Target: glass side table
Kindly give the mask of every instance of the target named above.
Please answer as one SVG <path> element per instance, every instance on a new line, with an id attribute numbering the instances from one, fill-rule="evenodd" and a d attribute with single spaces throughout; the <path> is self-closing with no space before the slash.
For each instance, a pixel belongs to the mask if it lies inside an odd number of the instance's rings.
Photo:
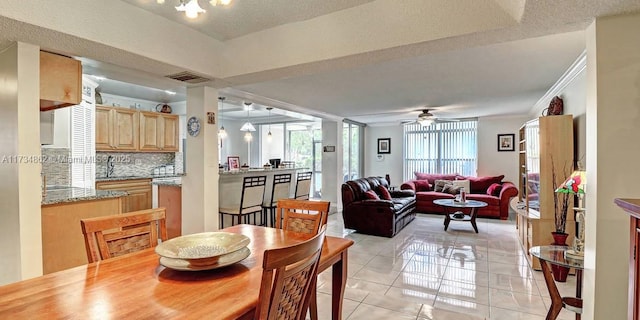
<path id="1" fill-rule="evenodd" d="M 552 301 L 551 305 L 546 318 L 548 320 L 555 320 L 563 307 L 576 313 L 576 319 L 581 320 L 582 304 L 583 302 L 581 298 L 582 281 L 583 261 L 569 258 L 565 258 L 565 253 L 571 247 L 561 246 L 534 246 L 528 251 L 534 256 L 539 259 L 548 291 Z M 572 268 L 576 270 L 576 297 L 562 297 L 559 292 L 554 280 L 551 269 L 549 264 Z"/>

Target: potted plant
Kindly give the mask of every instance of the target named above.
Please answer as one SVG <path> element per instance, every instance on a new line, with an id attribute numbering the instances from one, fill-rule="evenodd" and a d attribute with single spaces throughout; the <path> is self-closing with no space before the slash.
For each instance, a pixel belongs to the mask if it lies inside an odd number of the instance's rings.
<path id="1" fill-rule="evenodd" d="M 555 167 L 552 159 L 552 174 L 554 193 L 553 197 L 555 214 L 554 216 L 555 220 L 555 231 L 551 233 L 554 240 L 553 245 L 567 246 L 566 241 L 568 235 L 565 231 L 570 198 L 569 197 L 569 193 L 560 192 L 559 186 L 556 177 Z M 552 265 L 552 271 L 555 280 L 559 282 L 565 282 L 570 268 L 554 265 Z M 570 175 L 563 169 L 562 175 L 567 177 Z M 564 177 L 561 181 L 565 181 Z"/>

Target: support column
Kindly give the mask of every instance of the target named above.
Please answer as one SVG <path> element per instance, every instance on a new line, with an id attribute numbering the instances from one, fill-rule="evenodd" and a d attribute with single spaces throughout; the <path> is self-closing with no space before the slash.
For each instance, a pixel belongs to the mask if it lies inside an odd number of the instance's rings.
<path id="1" fill-rule="evenodd" d="M 640 153 L 636 143 L 640 138 L 640 132 L 637 125 L 640 121 L 640 110 L 637 105 L 640 100 L 640 38 L 637 33 L 640 28 L 640 14 L 599 18 L 586 30 L 587 54 L 586 149 L 586 168 L 587 174 L 585 264 L 583 295 L 584 302 L 583 319 L 626 319 L 629 278 L 629 217 L 612 202 L 616 197 L 638 198 L 640 194 L 638 186 L 640 171 L 635 170 Z"/>
<path id="2" fill-rule="evenodd" d="M 42 260 L 40 171 L 41 167 L 39 162 L 40 150 L 39 125 L 39 47 L 24 43 L 15 43 L 0 52 L 0 178 L 0 257 L 0 285 L 30 278 L 42 275 Z"/>
<path id="3" fill-rule="evenodd" d="M 322 200 L 331 201 L 331 207 L 330 212 L 334 212 L 338 211 L 339 203 L 341 199 L 342 155 L 342 135 L 337 131 L 342 130 L 342 123 L 335 121 L 322 119 L 322 147 L 331 146 L 335 147 L 335 152 L 322 152 Z"/>
<path id="4" fill-rule="evenodd" d="M 187 88 L 187 108 L 186 117 L 187 121 L 194 115 L 200 122 L 200 133 L 195 138 L 187 133 L 186 150 L 186 174 L 182 179 L 182 234 L 189 234 L 207 231 L 214 231 L 218 229 L 218 181 L 219 177 L 218 168 L 218 93 L 216 88 L 207 87 Z M 214 112 L 216 116 L 216 124 L 207 124 L 207 112 Z"/>

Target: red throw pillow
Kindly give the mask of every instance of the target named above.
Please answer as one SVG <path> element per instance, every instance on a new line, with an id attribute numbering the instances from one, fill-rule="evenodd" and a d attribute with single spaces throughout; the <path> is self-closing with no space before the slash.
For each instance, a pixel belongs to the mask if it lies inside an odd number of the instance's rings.
<path id="1" fill-rule="evenodd" d="M 372 190 L 367 190 L 369 191 L 364 192 L 364 197 L 367 199 L 378 200 L 380 199 L 376 193 Z"/>
<path id="2" fill-rule="evenodd" d="M 429 191 L 431 190 L 431 186 L 428 180 L 414 180 L 414 184 L 416 188 L 415 192 L 424 191 Z"/>
<path id="3" fill-rule="evenodd" d="M 436 179 L 437 180 L 454 180 L 458 175 L 457 173 L 451 174 L 434 174 L 426 173 L 414 172 L 414 174 L 417 180 L 427 180 L 430 184 L 434 184 Z"/>
<path id="4" fill-rule="evenodd" d="M 380 185 L 379 184 L 378 189 L 380 196 L 380 198 L 386 200 L 392 200 L 390 193 L 386 187 L 382 185 Z"/>
<path id="5" fill-rule="evenodd" d="M 502 189 L 502 185 L 498 183 L 494 183 L 490 185 L 486 193 L 489 195 L 498 197 L 500 194 Z"/>

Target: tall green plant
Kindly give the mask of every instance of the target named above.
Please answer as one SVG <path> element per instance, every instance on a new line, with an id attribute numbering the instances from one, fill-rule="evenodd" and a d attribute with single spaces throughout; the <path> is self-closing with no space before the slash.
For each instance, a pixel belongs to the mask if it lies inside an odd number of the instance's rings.
<path id="1" fill-rule="evenodd" d="M 554 209 L 555 215 L 555 233 L 565 233 L 567 216 L 569 204 L 569 193 L 561 193 L 555 192 L 559 186 L 557 182 L 557 178 L 555 166 L 555 163 L 551 155 L 552 174 L 553 188 Z M 570 175 L 570 172 L 567 173 L 565 164 L 562 171 L 563 181 Z"/>

